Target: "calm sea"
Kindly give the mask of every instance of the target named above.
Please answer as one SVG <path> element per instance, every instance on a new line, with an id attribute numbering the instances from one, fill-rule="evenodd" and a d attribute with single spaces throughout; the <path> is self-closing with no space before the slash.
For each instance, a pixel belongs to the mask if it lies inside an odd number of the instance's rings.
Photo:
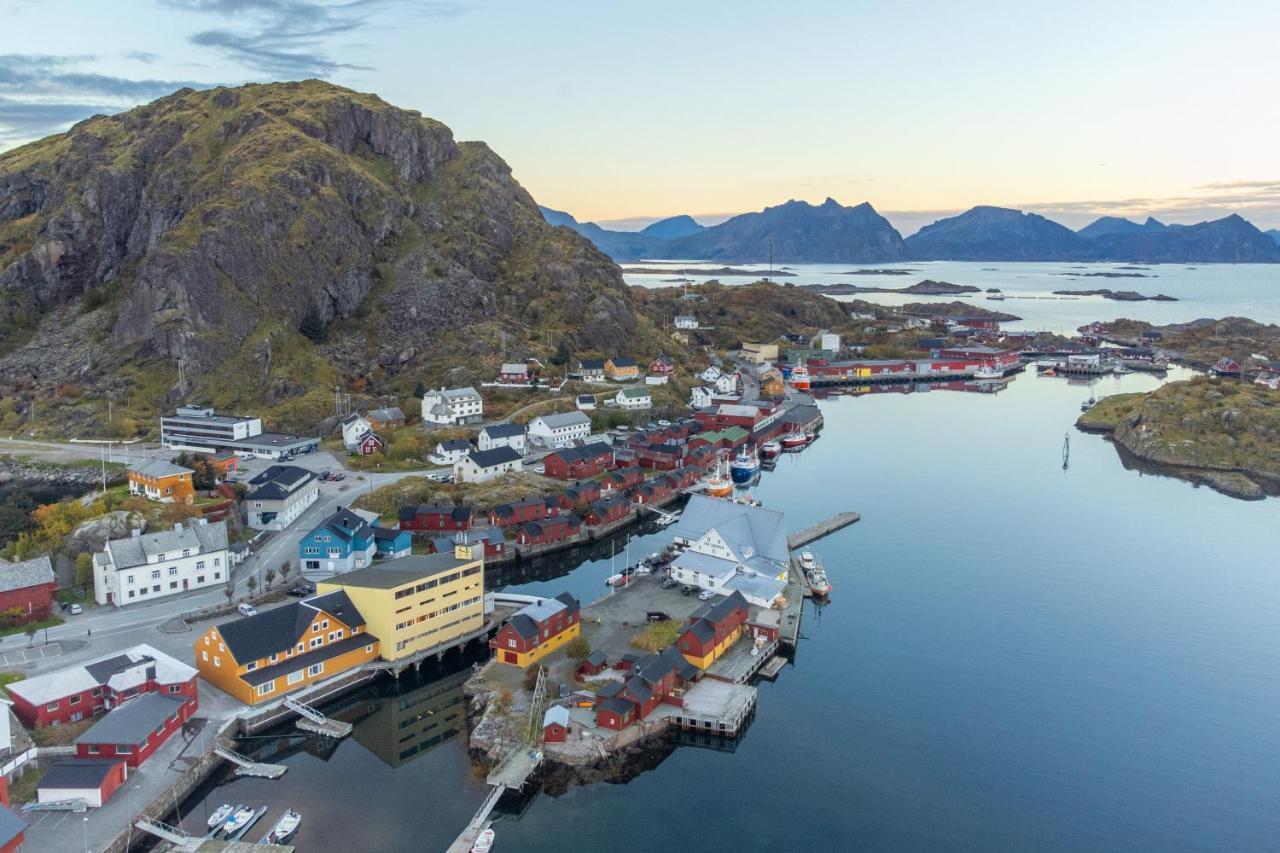
<path id="1" fill-rule="evenodd" d="M 1264 322 L 1280 322 L 1280 265 L 1162 265 L 966 262 L 913 262 L 896 264 L 804 264 L 777 268 L 795 275 L 775 278 L 778 283 L 809 284 L 843 283 L 869 287 L 904 288 L 925 278 L 981 288 L 984 292 L 960 297 L 905 296 L 894 294 L 860 294 L 839 299 L 862 299 L 884 305 L 899 305 L 914 302 L 944 302 L 959 298 L 979 306 L 1016 315 L 1024 319 L 1007 327 L 1069 333 L 1094 320 L 1124 317 L 1164 324 L 1210 317 L 1242 316 Z M 1177 298 L 1178 302 L 1118 302 L 1098 297 L 1058 297 L 1053 290 L 1131 290 L 1150 297 L 1160 293 Z M 674 278 L 704 281 L 717 275 L 676 274 L 625 275 L 628 284 L 650 287 L 676 286 Z M 712 269 L 726 264 L 682 261 L 648 261 L 622 265 L 635 268 Z M 843 275 L 857 269 L 910 271 L 905 275 Z M 1140 273 L 1143 278 L 1084 277 L 1084 273 Z M 740 284 L 755 280 L 754 276 L 719 276 L 725 284 Z M 734 264 L 735 268 L 767 273 L 767 264 Z M 1007 298 L 1002 301 L 987 300 L 987 288 L 999 288 Z"/>
<path id="2" fill-rule="evenodd" d="M 774 684 L 761 684 L 758 713 L 734 752 L 683 745 L 624 785 L 599 783 L 533 798 L 497 825 L 498 851 L 813 850 L 928 851 L 1274 851 L 1280 843 L 1280 530 L 1275 500 L 1246 504 L 1174 479 L 1126 468 L 1106 440 L 1071 430 L 1084 397 L 1155 387 L 1155 377 L 1134 374 L 1086 386 L 1024 373 L 997 395 L 938 390 L 831 398 L 822 403 L 827 425 L 819 442 L 766 474 L 755 493 L 797 529 L 839 510 L 861 511 L 863 521 L 815 545 L 836 587 L 829 606 L 808 607 L 797 657 Z M 484 797 L 457 736 L 398 758 L 399 725 L 384 703 L 447 716 L 450 698 L 423 699 L 440 684 L 414 684 L 399 698 L 386 686 L 345 704 L 364 729 L 334 748 L 288 736 L 258 742 L 292 768 L 280 781 L 232 780 L 186 808 L 195 819 L 223 801 L 272 804 L 272 820 L 287 804 L 304 812 L 299 850 L 441 851 Z M 576 566 L 551 563 L 507 578 L 513 589 L 599 597 L 612 560 L 604 554 Z M 655 532 L 628 544 L 632 561 L 667 539 Z M 1070 432 L 1070 466 L 1062 466 L 1063 438 Z"/>

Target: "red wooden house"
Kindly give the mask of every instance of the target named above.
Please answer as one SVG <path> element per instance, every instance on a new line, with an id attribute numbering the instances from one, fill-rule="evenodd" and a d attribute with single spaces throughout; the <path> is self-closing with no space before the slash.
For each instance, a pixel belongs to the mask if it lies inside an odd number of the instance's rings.
<path id="1" fill-rule="evenodd" d="M 543 725 L 544 729 L 544 742 L 555 743 L 562 743 L 566 741 L 570 730 L 570 717 L 568 708 L 561 705 L 555 705 L 548 708 L 544 715 Z"/>
<path id="2" fill-rule="evenodd" d="M 151 692 L 128 701 L 111 711 L 75 740 L 76 757 L 82 759 L 95 759 L 102 758 L 123 760 L 130 768 L 136 768 L 144 762 L 177 731 L 196 712 L 197 699 Z"/>
<path id="3" fill-rule="evenodd" d="M 23 845 L 25 837 L 26 822 L 10 810 L 10 798 L 7 777 L 0 776 L 0 853 L 16 853 Z"/>
<path id="4" fill-rule="evenodd" d="M 672 481 L 666 476 L 661 476 L 653 479 L 637 487 L 631 494 L 631 502 L 635 505 L 646 505 L 660 503 L 670 498 L 674 491 Z"/>
<path id="5" fill-rule="evenodd" d="M 560 509 L 569 510 L 583 508 L 599 499 L 601 495 L 601 490 L 599 484 L 595 482 L 589 481 L 575 484 L 557 496 L 557 502 Z"/>
<path id="6" fill-rule="evenodd" d="M 0 573 L 0 611 L 22 614 L 24 618 L 38 620 L 47 618 L 51 613 L 53 597 L 56 587 L 56 580 L 49 556 L 42 556 L 36 558 L 5 565 Z"/>
<path id="7" fill-rule="evenodd" d="M 123 760 L 111 759 L 67 759 L 55 760 L 48 768 L 37 784 L 37 795 L 40 802 L 61 801 L 74 798 L 83 799 L 86 805 L 95 808 L 101 807 L 126 781 L 129 769 Z"/>
<path id="8" fill-rule="evenodd" d="M 198 701 L 197 670 L 147 645 L 143 644 L 82 664 L 23 680 L 7 686 L 14 712 L 27 727 L 72 723 L 120 706 L 137 696 L 153 693 L 179 700 L 194 710 Z"/>
<path id="9" fill-rule="evenodd" d="M 1241 375 L 1241 366 L 1237 361 L 1227 356 L 1219 358 L 1211 369 L 1212 373 L 1218 376 L 1231 376 L 1233 377 Z"/>
<path id="10" fill-rule="evenodd" d="M 676 645 L 686 660 L 702 669 L 706 669 L 726 651 L 738 639 L 749 619 L 749 607 L 741 592 L 736 591 L 731 595 L 704 606 L 692 614 L 685 630 L 678 638 Z"/>
<path id="11" fill-rule="evenodd" d="M 507 527 L 541 520 L 546 517 L 547 511 L 545 500 L 540 498 L 508 503 L 498 506 L 489 511 L 488 516 L 489 525 L 497 527 Z"/>
<path id="12" fill-rule="evenodd" d="M 667 475 L 670 479 L 674 489 L 682 489 L 691 486 L 699 480 L 703 474 L 702 470 L 699 466 L 695 465 L 686 464 L 672 471 Z"/>
<path id="13" fill-rule="evenodd" d="M 485 560 L 491 560 L 505 556 L 506 539 L 501 528 L 471 528 L 470 530 L 437 537 L 431 540 L 433 553 L 452 553 L 456 544 L 464 541 L 471 543 L 482 542 Z"/>
<path id="14" fill-rule="evenodd" d="M 601 481 L 602 494 L 626 491 L 644 482 L 645 476 L 643 469 L 636 467 L 629 467 L 615 470 L 604 477 Z"/>
<path id="15" fill-rule="evenodd" d="M 399 512 L 399 529 L 417 532 L 459 531 L 471 529 L 472 524 L 472 510 L 467 507 L 459 506 L 422 504 L 402 507 Z"/>
<path id="16" fill-rule="evenodd" d="M 604 652 L 600 650 L 594 650 L 581 662 L 575 671 L 576 677 L 583 678 L 598 674 L 607 668 L 608 663 L 607 658 Z"/>
<path id="17" fill-rule="evenodd" d="M 565 480 L 586 479 L 609 469 L 613 463 L 613 449 L 608 445 L 598 441 L 578 447 L 572 447 L 556 450 L 543 459 L 545 475 L 552 478 Z"/>
<path id="18" fill-rule="evenodd" d="M 569 513 L 540 521 L 527 523 L 521 527 L 516 539 L 517 543 L 522 546 L 537 545 L 563 541 L 577 535 L 581 530 L 582 524 L 576 515 Z"/>
<path id="19" fill-rule="evenodd" d="M 612 682 L 597 693 L 596 712 L 597 726 L 614 730 L 620 730 L 646 717 L 662 703 L 682 706 L 684 693 L 698 674 L 698 670 L 685 659 L 673 645 L 659 654 L 648 656 L 636 663 L 632 676 L 623 683 Z"/>
<path id="20" fill-rule="evenodd" d="M 367 456 L 384 450 L 386 446 L 385 440 L 375 433 L 370 431 L 365 433 L 357 439 L 356 447 L 359 454 Z"/>
<path id="21" fill-rule="evenodd" d="M 603 498 L 589 506 L 583 517 L 583 522 L 589 526 L 600 526 L 619 521 L 627 516 L 631 512 L 628 501 L 624 495 L 615 492 L 612 497 Z"/>
<path id="22" fill-rule="evenodd" d="M 636 447 L 634 458 L 637 465 L 643 468 L 668 471 L 678 467 L 684 450 L 681 446 L 673 444 L 655 444 Z"/>
<path id="23" fill-rule="evenodd" d="M 648 372 L 652 374 L 663 375 L 671 375 L 674 371 L 674 365 L 671 359 L 665 356 L 659 356 L 650 363 Z"/>
<path id="24" fill-rule="evenodd" d="M 558 648 L 580 634 L 580 604 L 572 595 L 566 592 L 553 598 L 541 599 L 522 608 L 513 615 L 490 642 L 490 648 L 494 649 L 497 661 L 525 668 Z"/>

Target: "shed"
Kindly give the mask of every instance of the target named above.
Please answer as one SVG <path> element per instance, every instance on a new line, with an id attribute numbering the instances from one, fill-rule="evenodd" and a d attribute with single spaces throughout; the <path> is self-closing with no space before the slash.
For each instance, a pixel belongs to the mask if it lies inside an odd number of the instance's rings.
<path id="1" fill-rule="evenodd" d="M 128 772 L 124 761 L 117 759 L 67 759 L 53 762 L 39 782 L 37 789 L 37 801 L 43 803 L 82 798 L 89 807 L 101 807 L 126 780 Z"/>
<path id="2" fill-rule="evenodd" d="M 588 655 L 579 665 L 576 670 L 576 674 L 580 677 L 597 674 L 603 671 L 608 666 L 607 657 L 603 651 L 599 650 L 595 650 Z"/>
<path id="3" fill-rule="evenodd" d="M 567 708 L 560 705 L 553 705 L 547 709 L 544 715 L 544 742 L 561 743 L 566 740 L 570 729 L 570 716 Z"/>

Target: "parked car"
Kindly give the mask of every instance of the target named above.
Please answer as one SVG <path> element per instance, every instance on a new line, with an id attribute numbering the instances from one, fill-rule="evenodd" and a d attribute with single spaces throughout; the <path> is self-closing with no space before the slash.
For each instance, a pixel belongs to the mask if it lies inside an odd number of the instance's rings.
<path id="1" fill-rule="evenodd" d="M 83 613 L 83 607 L 78 603 L 72 603 L 69 608 L 70 615 L 79 615 Z"/>
<path id="2" fill-rule="evenodd" d="M 670 589 L 678 585 L 680 583 L 677 580 L 671 577 L 667 577 L 662 581 L 661 586 L 664 589 Z"/>
<path id="3" fill-rule="evenodd" d="M 681 586 L 680 591 L 682 595 L 689 595 L 695 592 L 696 588 L 690 585 L 686 585 Z"/>
<path id="4" fill-rule="evenodd" d="M 337 472 L 331 476 L 331 479 L 335 481 L 340 481 L 345 479 L 345 473 Z"/>
<path id="5" fill-rule="evenodd" d="M 534 473 L 541 475 L 541 474 L 545 474 L 545 466 L 540 464 L 534 467 Z"/>
<path id="6" fill-rule="evenodd" d="M 665 428 L 671 426 L 671 422 L 667 420 L 659 420 L 657 422 L 659 427 Z"/>
<path id="7" fill-rule="evenodd" d="M 256 608 L 250 604 L 246 603 L 242 603 L 237 607 L 237 611 L 244 616 L 255 616 L 258 612 Z"/>
<path id="8" fill-rule="evenodd" d="M 297 583 L 287 591 L 289 595 L 300 597 L 304 597 L 315 593 L 316 587 L 314 583 L 304 580 Z"/>
<path id="9" fill-rule="evenodd" d="M 325 470 L 318 475 L 318 479 L 322 481 L 326 481 L 330 479 L 331 475 L 329 471 Z"/>
<path id="10" fill-rule="evenodd" d="M 699 600 L 708 601 L 716 597 L 716 593 L 710 590 L 704 590 L 698 594 Z"/>
<path id="11" fill-rule="evenodd" d="M 663 611 L 648 611 L 646 615 L 647 622 L 651 623 L 671 621 L 671 618 L 669 614 Z"/>

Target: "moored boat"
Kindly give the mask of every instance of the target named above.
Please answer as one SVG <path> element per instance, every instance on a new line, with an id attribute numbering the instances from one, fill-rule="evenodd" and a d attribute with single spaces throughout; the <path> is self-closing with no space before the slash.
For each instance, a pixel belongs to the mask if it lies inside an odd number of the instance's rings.
<path id="1" fill-rule="evenodd" d="M 496 836 L 494 830 L 490 828 L 486 828 L 478 836 L 471 849 L 471 853 L 488 853 L 491 849 Z"/>
<path id="2" fill-rule="evenodd" d="M 981 380 L 992 380 L 1004 378 L 1004 370 L 993 363 L 983 363 L 974 371 L 974 378 Z"/>
<path id="3" fill-rule="evenodd" d="M 1094 397 L 1090 397 L 1081 404 L 1081 411 L 1087 411 L 1096 405 L 1097 401 Z"/>
<path id="4" fill-rule="evenodd" d="M 209 828 L 217 827 L 224 823 L 231 815 L 236 808 L 229 804 L 223 804 L 216 809 L 209 817 L 207 823 Z"/>
<path id="5" fill-rule="evenodd" d="M 761 446 L 760 455 L 763 459 L 769 459 L 777 457 L 782 452 L 782 445 L 777 441 L 769 441 Z"/>
<path id="6" fill-rule="evenodd" d="M 811 384 L 810 375 L 805 365 L 798 365 L 791 369 L 790 378 L 790 384 L 797 390 L 809 390 Z"/>
<path id="7" fill-rule="evenodd" d="M 239 806 L 223 826 L 223 830 L 229 835 L 241 830 L 246 827 L 255 814 L 255 810 L 249 806 Z"/>
<path id="8" fill-rule="evenodd" d="M 819 566 L 807 572 L 805 576 L 807 584 L 813 596 L 819 598 L 824 598 L 828 597 L 831 591 L 831 586 L 823 568 Z"/>
<path id="9" fill-rule="evenodd" d="M 744 447 L 737 455 L 730 467 L 731 481 L 738 483 L 746 483 L 760 471 L 760 461 L 755 452 Z"/>
<path id="10" fill-rule="evenodd" d="M 790 433 L 781 439 L 781 446 L 785 449 L 797 449 L 805 446 L 808 442 L 804 433 L 794 432 L 796 433 Z"/>
<path id="11" fill-rule="evenodd" d="M 733 482 L 726 470 L 723 457 L 717 461 L 715 472 L 705 481 L 703 489 L 706 494 L 713 497 L 727 497 L 733 493 Z"/>
<path id="12" fill-rule="evenodd" d="M 297 831 L 302 818 L 301 814 L 289 808 L 282 817 L 275 824 L 269 836 L 273 843 L 280 843 L 285 841 Z"/>

